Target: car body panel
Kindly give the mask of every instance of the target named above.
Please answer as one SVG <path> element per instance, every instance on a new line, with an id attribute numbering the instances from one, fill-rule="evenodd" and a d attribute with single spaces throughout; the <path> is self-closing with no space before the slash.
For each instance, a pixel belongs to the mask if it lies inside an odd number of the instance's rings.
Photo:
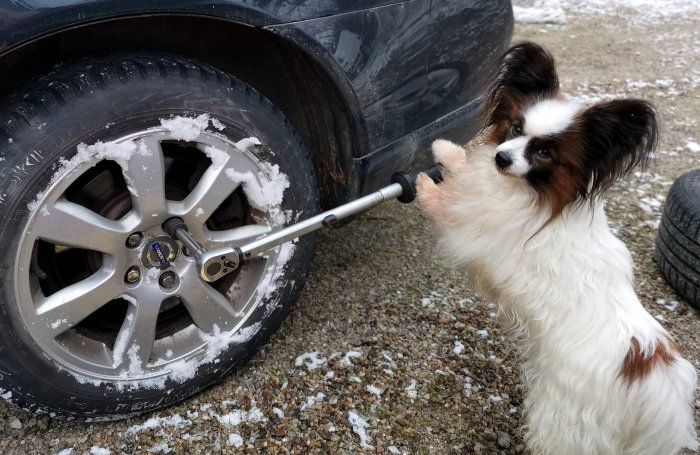
<path id="1" fill-rule="evenodd" d="M 296 23 L 270 26 L 265 28 L 297 42 L 301 33 L 311 38 L 305 41 L 321 44 L 328 52 L 310 54 L 331 56 L 349 82 L 360 109 L 363 122 L 362 138 L 367 143 L 354 153 L 363 181 L 362 192 L 372 191 L 386 182 L 395 169 L 414 170 L 428 165 L 431 157 L 424 151 L 435 137 L 447 137 L 456 140 L 467 140 L 478 131 L 478 103 L 511 36 L 513 19 L 510 3 L 485 0 L 434 0 L 430 2 L 407 2 Z"/>
<path id="2" fill-rule="evenodd" d="M 0 60 L 14 49 L 48 35 L 106 20 L 114 21 L 159 14 L 208 16 L 222 20 L 238 22 L 265 30 L 293 45 L 323 68 L 338 92 L 338 102 L 348 118 L 351 156 L 356 168 L 349 174 L 348 195 L 369 192 L 387 183 L 388 178 L 395 170 L 415 170 L 430 164 L 430 154 L 425 152 L 434 138 L 445 137 L 460 141 L 469 139 L 479 130 L 478 111 L 479 101 L 510 38 L 513 26 L 512 7 L 509 0 L 337 0 L 325 1 L 303 0 L 231 0 L 214 2 L 194 0 L 147 1 L 125 0 L 0 0 Z"/>
<path id="3" fill-rule="evenodd" d="M 336 0 L 328 1 L 306 0 L 221 0 L 217 1 L 185 0 L 152 1 L 134 0 L 1 0 L 0 5 L 0 50 L 9 48 L 26 40 L 69 26 L 73 26 L 113 17 L 146 14 L 199 14 L 213 16 L 257 26 L 300 21 L 401 2 L 401 0 Z"/>

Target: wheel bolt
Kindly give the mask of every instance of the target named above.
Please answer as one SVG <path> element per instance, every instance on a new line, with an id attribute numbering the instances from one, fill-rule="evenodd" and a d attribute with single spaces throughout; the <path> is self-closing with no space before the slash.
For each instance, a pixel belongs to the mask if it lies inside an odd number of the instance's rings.
<path id="1" fill-rule="evenodd" d="M 159 282 L 160 286 L 165 289 L 170 289 L 177 285 L 177 275 L 171 271 L 167 271 L 160 275 Z"/>
<path id="2" fill-rule="evenodd" d="M 130 248 L 135 248 L 139 246 L 140 245 L 143 238 L 143 234 L 139 232 L 135 232 L 128 237 L 126 242 L 126 246 Z"/>
<path id="3" fill-rule="evenodd" d="M 141 274 L 139 267 L 135 266 L 133 266 L 128 269 L 126 274 L 125 277 L 125 281 L 129 283 L 134 283 L 140 280 Z"/>

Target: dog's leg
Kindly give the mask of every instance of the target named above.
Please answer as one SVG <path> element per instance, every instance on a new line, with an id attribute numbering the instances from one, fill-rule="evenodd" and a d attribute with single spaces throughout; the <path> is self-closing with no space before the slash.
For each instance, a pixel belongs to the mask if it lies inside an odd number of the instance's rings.
<path id="1" fill-rule="evenodd" d="M 446 140 L 438 139 L 432 143 L 432 149 L 435 162 L 442 168 L 444 183 L 439 186 L 432 181 L 426 174 L 422 173 L 418 176 L 416 183 L 417 200 L 419 204 L 423 209 L 433 220 L 438 221 L 444 216 L 445 206 L 445 188 L 449 186 L 452 175 L 456 173 L 465 166 L 466 153 L 465 149 L 456 144 Z"/>
<path id="2" fill-rule="evenodd" d="M 466 150 L 462 147 L 450 141 L 442 139 L 437 139 L 432 144 L 432 149 L 435 162 L 443 168 L 448 174 L 456 172 L 465 166 Z"/>
<path id="3" fill-rule="evenodd" d="M 416 183 L 416 197 L 418 202 L 421 207 L 431 218 L 436 219 L 443 211 L 443 195 L 439 186 L 425 173 L 420 173 L 417 178 Z"/>

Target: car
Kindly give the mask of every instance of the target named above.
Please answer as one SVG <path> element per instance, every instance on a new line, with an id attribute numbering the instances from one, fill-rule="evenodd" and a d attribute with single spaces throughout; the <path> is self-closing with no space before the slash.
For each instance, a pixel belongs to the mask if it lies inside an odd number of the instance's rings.
<path id="1" fill-rule="evenodd" d="M 163 227 L 166 221 L 179 218 L 198 245 L 207 249 L 238 245 L 387 185 L 395 170 L 414 171 L 430 166 L 429 144 L 439 136 L 463 143 L 480 131 L 482 97 L 512 36 L 513 12 L 508 0 L 288 0 L 165 1 L 161 2 L 73 0 L 0 0 L 0 395 L 27 410 L 68 418 L 118 419 L 171 405 L 216 383 L 247 359 L 278 329 L 302 287 L 315 251 L 315 237 L 311 234 L 275 248 L 210 283 L 197 272 L 195 253 Z"/>

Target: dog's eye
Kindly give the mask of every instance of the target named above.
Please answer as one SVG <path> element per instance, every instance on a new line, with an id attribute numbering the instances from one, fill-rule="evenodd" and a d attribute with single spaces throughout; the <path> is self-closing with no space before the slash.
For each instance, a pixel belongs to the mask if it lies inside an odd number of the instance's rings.
<path id="1" fill-rule="evenodd" d="M 536 155 L 542 158 L 544 158 L 548 159 L 552 157 L 550 150 L 546 149 L 539 149 L 538 151 L 537 149 Z"/>
<path id="2" fill-rule="evenodd" d="M 521 125 L 516 123 L 512 125 L 511 130 L 513 136 L 521 136 L 523 132 L 522 127 Z"/>

